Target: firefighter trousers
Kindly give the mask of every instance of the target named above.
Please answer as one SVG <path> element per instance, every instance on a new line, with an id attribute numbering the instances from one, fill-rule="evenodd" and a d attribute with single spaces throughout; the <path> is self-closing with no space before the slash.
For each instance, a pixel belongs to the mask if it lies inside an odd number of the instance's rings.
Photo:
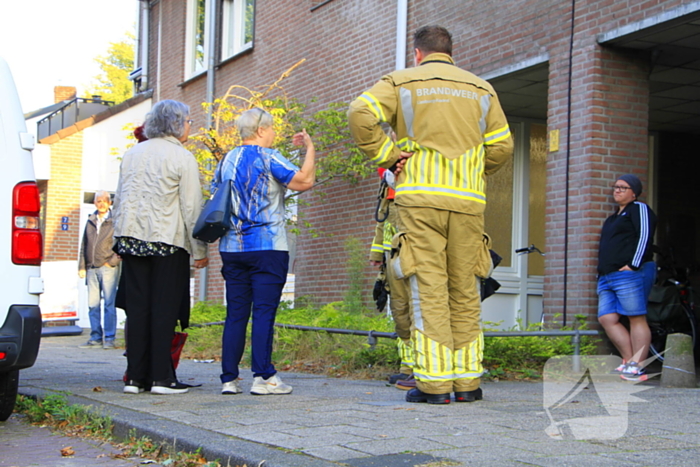
<path id="1" fill-rule="evenodd" d="M 397 345 L 401 362 L 400 373 L 410 374 L 413 370 L 413 352 L 411 340 L 411 318 L 408 301 L 409 296 L 405 281 L 397 279 L 391 268 L 387 266 L 386 271 L 386 278 L 390 292 L 389 306 L 395 326 L 395 331 L 398 336 Z M 386 230 L 390 230 L 391 234 L 385 236 L 384 243 L 390 244 L 393 237 L 393 233 L 401 231 L 401 225 L 398 213 L 398 207 L 393 202 L 390 204 L 388 216 L 385 222 L 394 227 Z M 389 257 L 386 258 L 386 265 L 390 263 L 391 250 L 385 252 Z"/>
<path id="2" fill-rule="evenodd" d="M 408 285 L 410 310 L 412 317 L 412 338 L 414 354 L 414 371 L 418 389 L 429 394 L 443 394 L 455 391 L 470 391 L 478 388 L 483 370 L 483 336 L 480 323 L 480 299 L 477 280 L 475 274 L 483 244 L 484 221 L 482 215 L 473 215 L 423 207 L 407 207 L 401 206 L 399 210 L 400 221 L 404 234 L 399 255 L 401 274 Z"/>

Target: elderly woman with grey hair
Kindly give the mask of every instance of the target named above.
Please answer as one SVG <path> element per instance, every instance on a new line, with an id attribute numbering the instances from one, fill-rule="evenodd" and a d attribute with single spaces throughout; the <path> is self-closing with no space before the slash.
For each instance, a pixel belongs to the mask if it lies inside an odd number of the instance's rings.
<path id="1" fill-rule="evenodd" d="M 244 351 L 247 325 L 252 313 L 252 368 L 254 379 L 250 392 L 257 395 L 290 394 L 293 387 L 281 381 L 271 360 L 274 322 L 288 270 L 289 257 L 285 226 L 284 196 L 286 189 L 304 191 L 312 187 L 315 181 L 315 149 L 311 139 L 305 130 L 293 136 L 293 144 L 306 147 L 305 161 L 300 169 L 284 158 L 280 152 L 271 148 L 276 136 L 272 114 L 258 108 L 253 108 L 243 113 L 235 122 L 243 143 L 231 151 L 218 166 L 214 178 L 213 189 L 231 179 L 233 205 L 232 218 L 233 228 L 220 240 L 219 247 L 223 263 L 222 274 L 226 283 L 227 312 L 222 341 L 222 394 L 235 394 L 243 392 L 239 382 L 239 364 Z"/>
<path id="2" fill-rule="evenodd" d="M 201 268 L 208 264 L 206 244 L 192 238 L 192 232 L 201 209 L 202 197 L 198 166 L 194 157 L 183 145 L 190 133 L 189 106 L 177 101 L 165 100 L 157 103 L 147 115 L 144 127 L 148 140 L 131 147 L 123 156 L 115 202 L 115 249 L 123 260 L 125 296 L 129 330 L 127 337 L 127 372 L 124 393 L 137 394 L 147 389 L 156 394 L 174 394 L 187 392 L 188 386 L 177 381 L 171 362 L 170 347 L 184 292 L 189 293 L 189 274 L 190 256 L 194 256 L 194 268 Z"/>

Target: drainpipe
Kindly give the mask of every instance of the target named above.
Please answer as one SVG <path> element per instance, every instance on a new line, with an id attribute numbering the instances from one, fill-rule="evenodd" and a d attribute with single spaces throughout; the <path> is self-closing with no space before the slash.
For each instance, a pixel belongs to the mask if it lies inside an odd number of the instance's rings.
<path id="1" fill-rule="evenodd" d="M 141 5 L 140 26 L 140 35 L 139 39 L 140 45 L 141 85 L 137 92 L 140 92 L 149 89 L 148 65 L 149 63 L 149 28 L 150 8 L 149 0 L 140 0 Z"/>
<path id="2" fill-rule="evenodd" d="M 569 240 L 569 210 L 570 176 L 571 133 L 572 103 L 573 56 L 574 37 L 575 27 L 575 17 L 576 1 L 572 0 L 571 5 L 571 16 L 570 35 L 569 52 L 568 75 L 567 104 L 567 139 L 566 158 L 565 205 L 564 242 L 564 273 L 563 296 L 563 318 L 562 327 L 567 325 L 568 280 Z"/>
<path id="3" fill-rule="evenodd" d="M 406 44 L 407 28 L 408 0 L 397 0 L 397 12 L 396 35 L 396 57 L 395 70 L 406 69 Z"/>
<path id="4" fill-rule="evenodd" d="M 208 45 L 209 51 L 208 55 L 206 95 L 206 102 L 213 102 L 215 90 L 215 70 L 217 62 L 216 57 L 217 48 L 216 47 L 216 40 L 217 10 L 218 0 L 208 0 L 209 4 L 209 28 Z M 208 277 L 208 266 L 200 270 L 199 274 L 200 278 L 199 301 L 206 301 L 207 297 Z M 205 128 L 211 128 L 213 124 L 213 110 L 211 107 L 206 114 Z"/>

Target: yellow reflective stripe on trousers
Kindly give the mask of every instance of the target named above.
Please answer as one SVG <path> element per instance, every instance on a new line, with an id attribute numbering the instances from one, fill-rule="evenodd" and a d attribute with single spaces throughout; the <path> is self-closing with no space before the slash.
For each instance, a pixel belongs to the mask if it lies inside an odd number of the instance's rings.
<path id="1" fill-rule="evenodd" d="M 416 356 L 416 360 L 414 368 L 414 373 L 418 376 L 420 380 L 441 381 L 448 381 L 454 379 L 453 374 L 451 352 L 443 345 L 429 338 L 418 330 L 414 335 L 414 351 Z"/>
<path id="2" fill-rule="evenodd" d="M 477 377 L 483 375 L 483 368 L 482 364 L 484 343 L 483 338 L 483 332 L 480 332 L 478 338 L 465 347 L 455 350 L 454 355 L 455 377 L 458 379 Z"/>
<path id="3" fill-rule="evenodd" d="M 481 362 L 483 355 L 483 336 L 482 332 L 477 339 L 468 346 L 454 351 L 428 337 L 417 330 L 414 335 L 414 347 L 416 358 L 413 372 L 420 381 L 451 381 L 456 379 L 477 378 L 483 374 L 483 368 Z"/>
<path id="4" fill-rule="evenodd" d="M 413 347 L 411 343 L 406 344 L 401 338 L 397 338 L 397 344 L 398 350 L 401 361 L 402 366 L 410 367 L 414 367 L 414 358 Z"/>

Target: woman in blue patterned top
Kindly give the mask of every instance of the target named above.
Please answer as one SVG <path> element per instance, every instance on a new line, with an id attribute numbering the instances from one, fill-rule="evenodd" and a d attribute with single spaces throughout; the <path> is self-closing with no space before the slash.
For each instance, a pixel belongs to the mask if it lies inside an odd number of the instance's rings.
<path id="1" fill-rule="evenodd" d="M 254 377 L 251 393 L 259 395 L 292 393 L 292 387 L 281 381 L 271 360 L 274 320 L 288 272 L 289 257 L 285 226 L 285 215 L 284 197 L 286 190 L 304 191 L 312 187 L 315 181 L 315 149 L 311 139 L 305 130 L 293 136 L 293 144 L 306 147 L 305 161 L 300 169 L 283 157 L 279 151 L 271 149 L 276 135 L 271 114 L 259 108 L 253 108 L 243 113 L 235 122 L 243 144 L 231 150 L 217 168 L 211 188 L 215 190 L 220 183 L 232 179 L 232 229 L 220 240 L 219 247 L 223 263 L 222 274 L 226 283 L 227 312 L 222 341 L 222 394 L 236 394 L 242 392 L 239 382 L 239 365 L 244 350 L 247 325 L 252 312 L 252 369 Z"/>

